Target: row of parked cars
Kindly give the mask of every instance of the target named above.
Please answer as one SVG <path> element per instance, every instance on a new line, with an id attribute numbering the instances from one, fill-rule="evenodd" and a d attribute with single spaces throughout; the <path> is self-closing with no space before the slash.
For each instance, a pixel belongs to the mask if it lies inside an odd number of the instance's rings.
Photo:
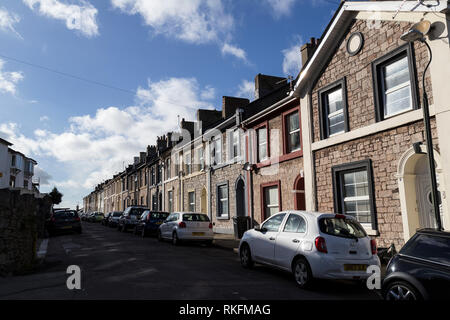
<path id="1" fill-rule="evenodd" d="M 365 282 L 370 275 L 367 271 L 370 266 L 381 267 L 376 242 L 368 236 L 364 229 L 354 217 L 348 215 L 315 213 L 302 211 L 286 211 L 275 214 L 256 227 L 245 232 L 240 242 L 238 251 L 241 264 L 244 268 L 251 268 L 257 263 L 266 265 L 291 272 L 297 285 L 302 288 L 310 288 L 316 279 L 345 279 Z M 386 300 L 393 300 L 449 299 L 447 291 L 450 286 L 450 233 L 428 229 L 418 231 L 388 263 L 382 284 L 381 293 Z M 196 240 L 211 244 L 213 240 L 212 224 L 207 215 L 189 212 L 178 212 L 172 213 L 152 211 L 143 207 L 133 206 L 128 208 L 123 212 L 110 212 L 101 219 L 102 224 L 116 228 L 120 231 L 132 230 L 144 237 L 148 235 L 156 235 L 159 240 L 169 240 L 175 245 L 187 240 Z M 95 218 L 95 212 L 86 221 L 101 221 Z"/>
<path id="2" fill-rule="evenodd" d="M 160 241 L 169 240 L 175 245 L 183 241 L 191 241 L 202 242 L 208 244 L 212 244 L 214 235 L 213 232 L 213 226 L 209 218 L 206 214 L 189 212 L 177 212 L 171 213 L 159 211 L 152 211 L 145 207 L 141 206 L 129 206 L 124 212 L 116 211 L 110 212 L 105 215 L 99 212 L 93 212 L 81 217 L 82 220 L 90 222 L 101 222 L 104 226 L 115 227 L 118 231 L 125 232 L 131 230 L 135 233 L 144 237 L 151 235 L 156 236 Z"/>

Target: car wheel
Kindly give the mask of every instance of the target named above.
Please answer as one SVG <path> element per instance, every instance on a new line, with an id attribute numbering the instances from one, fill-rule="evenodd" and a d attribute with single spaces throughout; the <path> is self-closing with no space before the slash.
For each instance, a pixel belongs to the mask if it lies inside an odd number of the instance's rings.
<path id="1" fill-rule="evenodd" d="M 310 287 L 313 280 L 312 273 L 310 266 L 306 259 L 302 257 L 300 257 L 294 262 L 292 270 L 294 277 L 295 280 L 297 284 L 300 288 L 306 288 Z"/>
<path id="2" fill-rule="evenodd" d="M 146 237 L 146 234 L 145 227 L 143 227 L 141 233 L 141 237 L 144 238 Z"/>
<path id="3" fill-rule="evenodd" d="M 422 300 L 421 296 L 417 289 L 410 284 L 404 281 L 395 281 L 397 282 L 390 283 L 385 291 L 385 295 L 384 296 L 385 300 L 400 301 L 408 301 Z"/>
<path id="4" fill-rule="evenodd" d="M 176 232 L 173 232 L 172 237 L 172 244 L 176 246 L 180 244 L 180 241 L 178 237 Z"/>
<path id="5" fill-rule="evenodd" d="M 248 244 L 243 244 L 239 252 L 240 252 L 240 259 L 241 265 L 245 268 L 252 268 L 254 265 L 254 261 L 252 260 L 250 248 Z"/>
<path id="6" fill-rule="evenodd" d="M 126 224 L 123 224 L 121 230 L 122 232 L 126 232 Z"/>
<path id="7" fill-rule="evenodd" d="M 157 235 L 157 237 L 158 241 L 162 242 L 163 241 L 162 234 L 160 230 L 158 230 Z"/>

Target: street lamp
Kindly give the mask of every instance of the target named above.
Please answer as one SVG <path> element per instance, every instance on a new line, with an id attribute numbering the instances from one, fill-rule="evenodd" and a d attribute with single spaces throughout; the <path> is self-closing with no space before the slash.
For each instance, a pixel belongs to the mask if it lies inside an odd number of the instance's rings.
<path id="1" fill-rule="evenodd" d="M 249 172 L 250 178 L 250 199 L 251 219 L 251 228 L 255 227 L 254 226 L 254 219 L 253 192 L 253 172 L 255 168 L 255 165 L 248 162 L 246 162 L 243 167 L 243 170 Z"/>
<path id="2" fill-rule="evenodd" d="M 430 172 L 430 176 L 432 189 L 431 190 L 435 216 L 438 230 L 442 230 L 442 226 L 438 198 L 438 192 L 436 174 L 432 141 L 431 126 L 430 121 L 428 99 L 425 87 L 425 74 L 432 60 L 432 51 L 424 36 L 429 32 L 431 25 L 430 21 L 424 20 L 415 24 L 405 33 L 401 37 L 401 39 L 407 42 L 411 42 L 419 41 L 425 44 L 428 48 L 430 59 L 423 73 L 422 79 L 423 93 L 423 105 L 422 105 L 426 138 L 428 159 Z"/>

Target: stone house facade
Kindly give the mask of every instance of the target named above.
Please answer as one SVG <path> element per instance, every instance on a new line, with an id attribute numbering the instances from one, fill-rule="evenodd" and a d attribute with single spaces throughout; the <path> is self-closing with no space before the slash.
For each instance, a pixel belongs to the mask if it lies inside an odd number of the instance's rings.
<path id="1" fill-rule="evenodd" d="M 325 212 L 339 212 L 356 216 L 370 236 L 376 237 L 380 248 L 393 244 L 399 249 L 417 228 L 435 226 L 431 203 L 429 199 L 430 186 L 427 164 L 422 109 L 422 76 L 429 58 L 426 46 L 419 42 L 407 43 L 399 38 L 416 22 L 426 15 L 426 7 L 413 13 L 392 3 L 373 3 L 372 11 L 378 7 L 380 12 L 376 21 L 369 15 L 369 6 L 342 4 L 319 43 L 313 41 L 309 46 L 318 48 L 304 65 L 296 85 L 295 94 L 300 97 L 302 105 L 303 140 L 307 150 L 304 155 L 305 165 L 305 174 L 313 178 L 306 181 L 307 209 Z M 445 201 L 445 170 L 449 170 L 443 162 L 439 129 L 436 123 L 435 111 L 438 107 L 432 67 L 425 77 L 425 87 L 429 98 L 434 151 L 442 196 L 441 213 L 447 229 L 449 221 Z M 438 53 L 442 58 L 444 53 L 435 42 Z M 414 143 L 424 143 L 415 145 L 421 152 L 414 152 Z M 435 79 L 443 77 L 438 70 Z M 313 76 L 302 78 L 302 72 Z M 393 19 L 392 10 L 398 14 Z M 445 101 L 439 92 L 441 102 Z"/>

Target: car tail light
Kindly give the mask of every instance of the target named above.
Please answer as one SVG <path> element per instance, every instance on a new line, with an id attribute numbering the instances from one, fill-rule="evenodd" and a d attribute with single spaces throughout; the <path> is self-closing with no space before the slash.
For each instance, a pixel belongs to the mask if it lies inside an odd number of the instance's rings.
<path id="1" fill-rule="evenodd" d="M 341 214 L 337 214 L 336 213 L 335 218 L 340 219 L 345 219 L 346 218 L 345 215 Z"/>
<path id="2" fill-rule="evenodd" d="M 213 225 L 210 221 L 209 225 L 209 229 L 212 229 L 213 227 Z"/>
<path id="3" fill-rule="evenodd" d="M 371 250 L 373 255 L 377 254 L 377 246 L 376 241 L 375 239 L 371 239 L 370 243 L 371 245 Z"/>
<path id="4" fill-rule="evenodd" d="M 327 253 L 327 248 L 325 239 L 322 237 L 317 237 L 315 240 L 315 246 L 318 251 L 323 253 Z"/>
<path id="5" fill-rule="evenodd" d="M 76 217 L 75 220 L 76 221 L 80 221 L 80 217 Z"/>
<path id="6" fill-rule="evenodd" d="M 186 228 L 186 226 L 185 222 L 179 222 L 178 226 L 180 227 L 178 228 Z"/>

